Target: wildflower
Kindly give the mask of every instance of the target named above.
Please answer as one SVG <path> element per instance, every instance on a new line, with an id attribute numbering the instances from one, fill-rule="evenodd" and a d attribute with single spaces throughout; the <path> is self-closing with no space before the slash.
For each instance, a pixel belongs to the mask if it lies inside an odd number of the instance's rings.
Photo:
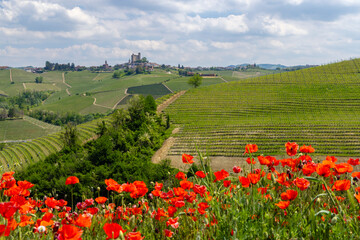
<path id="1" fill-rule="evenodd" d="M 341 174 L 347 173 L 345 172 L 349 172 L 349 173 L 353 171 L 353 167 L 348 163 L 341 163 L 339 164 L 335 164 L 335 169 L 334 167 L 336 174 L 342 175 Z"/>
<path id="2" fill-rule="evenodd" d="M 360 164 L 359 161 L 359 157 L 358 159 L 354 159 L 350 158 L 347 163 L 351 165 L 355 166 Z"/>
<path id="3" fill-rule="evenodd" d="M 125 237 L 126 240 L 141 240 L 145 238 L 146 237 L 142 237 L 140 232 L 129 232 Z"/>
<path id="4" fill-rule="evenodd" d="M 307 146 L 303 145 L 304 146 L 300 147 L 300 152 L 305 153 L 311 153 L 315 152 L 315 150 L 311 145 Z"/>
<path id="5" fill-rule="evenodd" d="M 239 173 L 241 170 L 242 169 L 238 166 L 234 166 L 233 169 L 234 174 L 235 173 Z"/>
<path id="6" fill-rule="evenodd" d="M 333 184 L 332 190 L 341 191 L 345 191 L 349 189 L 350 189 L 351 183 L 351 181 L 347 180 L 337 180 L 339 181 L 335 181 L 334 186 Z"/>
<path id="7" fill-rule="evenodd" d="M 290 201 L 279 201 L 281 202 L 274 204 L 277 206 L 281 209 L 285 209 L 290 205 Z"/>
<path id="8" fill-rule="evenodd" d="M 104 204 L 107 200 L 107 198 L 105 197 L 99 197 L 94 200 L 99 204 Z"/>
<path id="9" fill-rule="evenodd" d="M 285 201 L 291 201 L 295 199 L 297 197 L 298 193 L 297 191 L 293 190 L 285 190 L 287 191 L 281 194 L 281 199 Z"/>
<path id="10" fill-rule="evenodd" d="M 287 154 L 290 156 L 292 156 L 296 155 L 297 151 L 299 146 L 294 142 L 292 143 L 289 142 L 285 144 Z"/>
<path id="11" fill-rule="evenodd" d="M 256 162 L 254 158 L 250 159 L 251 158 L 247 158 L 246 161 L 248 164 L 256 164 Z"/>
<path id="12" fill-rule="evenodd" d="M 70 185 L 74 184 L 79 183 L 79 179 L 75 176 L 71 176 L 67 178 L 65 183 L 66 185 Z"/>
<path id="13" fill-rule="evenodd" d="M 202 171 L 198 171 L 194 174 L 198 177 L 201 178 L 205 178 L 206 176 L 204 172 Z"/>
<path id="14" fill-rule="evenodd" d="M 71 225 L 63 225 L 58 231 L 59 235 L 59 237 L 58 235 L 59 240 L 76 240 L 81 239 L 81 236 L 83 232 L 84 231 L 80 229 L 75 226 Z"/>
<path id="15" fill-rule="evenodd" d="M 295 185 L 302 191 L 303 191 L 309 187 L 310 186 L 310 182 L 307 180 L 303 178 L 296 178 L 294 181 Z"/>
<path id="16" fill-rule="evenodd" d="M 221 170 L 214 173 L 214 174 L 216 178 L 214 181 L 214 182 L 222 180 L 228 177 L 229 175 L 229 173 L 223 169 Z"/>
<path id="17" fill-rule="evenodd" d="M 256 184 L 260 179 L 260 174 L 255 174 L 249 173 L 248 176 L 249 181 L 253 184 Z"/>
<path id="18" fill-rule="evenodd" d="M 247 177 L 239 176 L 239 180 L 242 185 L 242 187 L 248 188 L 250 185 L 250 181 Z"/>
<path id="19" fill-rule="evenodd" d="M 194 163 L 193 158 L 193 156 L 187 154 L 183 154 L 182 157 L 182 159 L 183 163 L 187 164 L 191 164 Z"/>
<path id="20" fill-rule="evenodd" d="M 325 177 L 329 177 L 331 174 L 330 167 L 329 169 L 328 165 L 322 164 L 320 162 L 316 168 L 316 173 L 317 171 L 318 175 Z"/>
<path id="21" fill-rule="evenodd" d="M 168 218 L 170 219 L 166 222 L 166 226 L 170 226 L 169 225 L 175 229 L 177 229 L 179 227 L 179 223 L 178 221 L 179 217 L 175 218 Z"/>
<path id="22" fill-rule="evenodd" d="M 186 177 L 184 173 L 180 171 L 174 176 L 179 180 L 183 180 L 187 178 Z"/>
<path id="23" fill-rule="evenodd" d="M 104 231 L 107 236 L 106 240 L 111 239 L 117 239 L 119 237 L 120 233 L 120 231 L 124 233 L 127 231 L 123 229 L 119 224 L 115 223 L 105 223 L 104 227 L 103 228 Z"/>
<path id="24" fill-rule="evenodd" d="M 164 233 L 166 237 L 170 237 L 170 239 L 173 235 L 173 232 L 167 229 L 164 229 Z"/>
<path id="25" fill-rule="evenodd" d="M 228 180 L 224 180 L 223 183 L 224 187 L 229 187 L 231 185 L 231 181 L 230 180 L 226 181 Z"/>
<path id="26" fill-rule="evenodd" d="M 76 225 L 80 227 L 90 227 L 91 225 L 91 216 L 88 214 L 79 214 L 78 218 L 76 219 L 75 224 Z"/>
<path id="27" fill-rule="evenodd" d="M 248 144 L 245 146 L 245 150 L 244 154 L 249 153 L 253 153 L 258 151 L 258 146 L 255 144 Z"/>

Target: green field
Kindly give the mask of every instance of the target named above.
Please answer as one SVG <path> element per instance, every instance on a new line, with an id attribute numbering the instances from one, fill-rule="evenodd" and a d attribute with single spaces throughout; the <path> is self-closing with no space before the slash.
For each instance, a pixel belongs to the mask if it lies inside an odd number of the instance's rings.
<path id="1" fill-rule="evenodd" d="M 260 152 L 266 154 L 284 154 L 284 144 L 289 141 L 296 141 L 299 145 L 306 144 L 315 146 L 317 154 L 329 154 L 349 156 L 356 156 L 360 154 L 360 126 L 359 122 L 360 110 L 360 72 L 360 59 L 359 59 L 297 71 L 245 79 L 238 81 L 194 89 L 189 91 L 166 109 L 174 123 L 180 126 L 181 130 L 177 136 L 177 140 L 170 153 L 176 155 L 184 153 L 196 153 L 196 147 L 213 155 L 224 156 L 242 156 L 246 143 L 254 143 L 261 146 Z"/>
<path id="2" fill-rule="evenodd" d="M 0 141 L 9 140 L 24 140 L 31 139 L 43 136 L 60 130 L 60 128 L 49 124 L 44 123 L 35 119 L 28 117 L 23 118 L 25 119 L 8 120 L 4 121 L 0 121 Z"/>

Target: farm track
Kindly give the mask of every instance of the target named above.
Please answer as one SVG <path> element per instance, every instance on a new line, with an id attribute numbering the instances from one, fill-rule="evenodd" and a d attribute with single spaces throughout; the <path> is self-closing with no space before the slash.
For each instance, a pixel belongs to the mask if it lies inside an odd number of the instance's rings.
<path id="1" fill-rule="evenodd" d="M 172 96 L 163 103 L 158 106 L 157 109 L 157 113 L 160 113 L 165 109 L 177 99 L 184 94 L 185 94 L 186 91 L 181 91 Z"/>
<path id="2" fill-rule="evenodd" d="M 10 82 L 13 82 L 12 74 L 12 70 L 11 69 L 9 70 L 10 74 Z"/>
<path id="3" fill-rule="evenodd" d="M 122 101 L 128 96 L 130 95 L 127 93 L 128 88 L 126 88 L 124 92 L 125 96 L 120 99 L 112 108 L 114 110 L 121 102 Z"/>

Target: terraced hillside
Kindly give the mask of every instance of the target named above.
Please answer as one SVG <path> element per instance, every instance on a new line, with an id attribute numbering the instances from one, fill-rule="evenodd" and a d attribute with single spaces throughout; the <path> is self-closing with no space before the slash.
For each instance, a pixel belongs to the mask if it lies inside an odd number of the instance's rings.
<path id="1" fill-rule="evenodd" d="M 242 156 L 245 144 L 254 143 L 260 146 L 259 153 L 276 155 L 284 153 L 284 143 L 294 141 L 299 144 L 314 145 L 317 154 L 331 154 L 339 156 L 360 156 L 360 59 L 346 61 L 298 71 L 245 79 L 239 81 L 226 83 L 190 90 L 166 109 L 174 123 L 180 126 L 180 131 L 176 136 L 176 140 L 169 154 L 174 155 L 185 153 L 195 154 L 197 148 L 214 156 Z"/>
<path id="2" fill-rule="evenodd" d="M 58 131 L 58 132 L 48 135 L 30 140 L 26 142 L 15 144 L 10 145 L 3 149 L 3 151 L 0 151 L 0 173 L 12 170 L 19 167 L 25 167 L 28 163 L 43 160 L 45 157 L 62 149 L 63 145 L 62 135 L 62 131 Z M 98 123 L 103 120 L 108 123 L 111 121 L 111 117 L 104 117 L 106 118 L 93 120 L 93 121 L 78 125 L 77 128 L 80 140 L 84 143 L 89 140 L 96 136 L 97 129 Z M 38 121 L 38 125 L 42 122 Z"/>

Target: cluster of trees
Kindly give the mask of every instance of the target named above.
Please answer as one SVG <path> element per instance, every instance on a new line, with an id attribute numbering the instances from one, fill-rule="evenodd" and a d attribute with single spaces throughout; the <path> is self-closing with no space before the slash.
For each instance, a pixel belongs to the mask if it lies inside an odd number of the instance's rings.
<path id="1" fill-rule="evenodd" d="M 0 108 L 0 121 L 3 121 L 7 119 L 20 118 L 22 118 L 24 114 L 24 111 L 19 109 L 15 107 L 12 107 L 8 109 L 8 110 L 4 108 Z"/>
<path id="2" fill-rule="evenodd" d="M 167 129 L 166 118 L 156 114 L 156 104 L 154 100 L 151 96 L 145 98 L 140 96 L 132 98 L 128 110 L 118 110 L 112 115 L 113 119 L 112 124 L 101 123 L 98 128 L 99 138 L 89 142 L 81 147 L 76 139 L 76 127 L 70 125 L 67 127 L 63 137 L 66 144 L 62 151 L 56 154 L 50 156 L 43 161 L 30 165 L 25 169 L 16 173 L 16 179 L 25 179 L 35 184 L 34 190 L 36 197 L 51 196 L 57 196 L 58 199 L 63 198 L 70 201 L 69 190 L 69 186 L 65 186 L 65 179 L 69 176 L 76 176 L 80 179 L 80 183 L 73 186 L 80 195 L 74 195 L 76 201 L 82 200 L 80 193 L 90 197 L 99 194 L 106 197 L 108 194 L 104 180 L 111 178 L 121 183 L 139 180 L 145 181 L 149 186 L 151 182 L 159 181 L 167 179 L 174 170 L 169 166 L 169 162 L 164 162 L 158 165 L 151 163 L 151 158 L 154 152 L 159 148 L 170 133 L 170 129 Z"/>
<path id="3" fill-rule="evenodd" d="M 33 91 L 27 90 L 20 93 L 19 94 L 19 95 L 11 97 L 4 97 L 0 96 L 0 120 L 4 120 L 8 118 L 14 118 L 23 117 L 24 113 L 24 110 L 29 110 L 31 106 L 36 106 L 49 97 L 53 92 L 54 91 Z"/>
<path id="4" fill-rule="evenodd" d="M 126 76 L 136 74 L 142 74 L 146 73 L 148 74 L 152 73 L 150 71 L 145 69 L 143 66 L 139 65 L 135 67 L 135 69 L 127 67 L 123 70 L 118 70 L 114 71 L 113 76 L 111 77 L 116 78 L 121 78 L 122 76 Z"/>
<path id="5" fill-rule="evenodd" d="M 93 113 L 85 115 L 81 115 L 73 112 L 62 113 L 49 111 L 45 110 L 30 110 L 28 114 L 29 116 L 37 119 L 41 121 L 46 122 L 50 124 L 61 126 L 65 125 L 70 122 L 75 124 L 79 124 L 90 121 L 102 117 L 104 117 L 104 114 L 97 113 Z"/>
<path id="6" fill-rule="evenodd" d="M 75 71 L 75 64 L 73 63 L 62 64 L 56 63 L 52 63 L 48 61 L 46 61 L 44 69 L 48 71 Z"/>
<path id="7" fill-rule="evenodd" d="M 194 87 L 195 88 L 199 87 L 201 85 L 202 81 L 202 76 L 198 75 L 200 74 L 196 74 L 188 80 L 188 84 Z"/>
<path id="8" fill-rule="evenodd" d="M 39 76 L 35 78 L 35 82 L 38 83 L 42 83 L 43 81 L 43 77 L 41 76 Z"/>

